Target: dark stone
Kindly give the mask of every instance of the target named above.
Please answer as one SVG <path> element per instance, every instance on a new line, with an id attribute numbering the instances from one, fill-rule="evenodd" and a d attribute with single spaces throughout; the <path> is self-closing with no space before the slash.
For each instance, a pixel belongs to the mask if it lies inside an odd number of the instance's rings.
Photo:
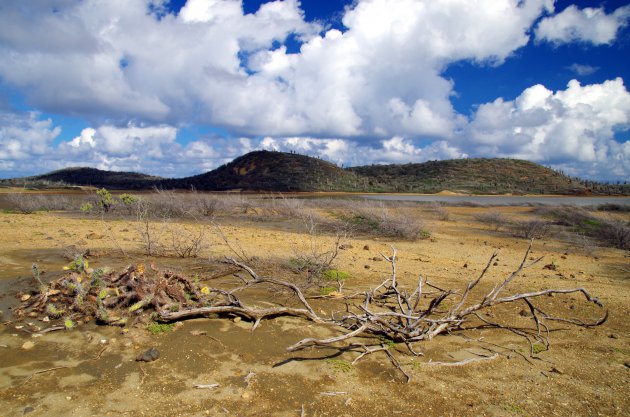
<path id="1" fill-rule="evenodd" d="M 343 244 L 339 246 L 339 249 L 344 250 L 348 249 L 352 249 L 354 247 L 350 244 Z"/>
<path id="2" fill-rule="evenodd" d="M 367 245 L 364 245 L 363 250 L 369 251 L 370 249 L 371 248 Z"/>
<path id="3" fill-rule="evenodd" d="M 136 361 L 152 362 L 159 358 L 160 354 L 157 348 L 153 347 L 143 353 L 139 355 L 136 357 Z"/>
<path id="4" fill-rule="evenodd" d="M 28 406 L 24 408 L 23 413 L 23 414 L 27 414 L 32 412 L 35 411 L 34 407 L 30 406 Z"/>

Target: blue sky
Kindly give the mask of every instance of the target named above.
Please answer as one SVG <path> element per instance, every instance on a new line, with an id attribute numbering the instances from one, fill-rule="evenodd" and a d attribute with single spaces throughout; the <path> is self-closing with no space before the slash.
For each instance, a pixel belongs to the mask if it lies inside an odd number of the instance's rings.
<path id="1" fill-rule="evenodd" d="M 276 1 L 232 0 L 83 0 L 4 1 L 0 5 L 0 178 L 41 173 L 68 166 L 92 166 L 104 169 L 137 171 L 166 176 L 185 176 L 210 170 L 242 154 L 257 149 L 293 150 L 348 166 L 375 163 L 402 163 L 465 157 L 505 157 L 527 159 L 582 177 L 607 181 L 630 180 L 630 95 L 626 86 L 630 77 L 630 6 L 627 1 L 479 0 L 280 0 Z"/>

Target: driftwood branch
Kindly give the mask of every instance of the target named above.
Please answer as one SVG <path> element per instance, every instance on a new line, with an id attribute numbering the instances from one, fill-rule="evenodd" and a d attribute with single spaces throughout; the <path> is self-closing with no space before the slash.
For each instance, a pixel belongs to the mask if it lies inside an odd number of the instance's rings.
<path id="1" fill-rule="evenodd" d="M 557 322 L 583 327 L 599 326 L 606 321 L 608 314 L 604 309 L 600 317 L 593 319 L 550 314 L 544 310 L 540 300 L 550 295 L 560 296 L 577 295 L 587 304 L 603 309 L 603 303 L 584 288 L 550 289 L 527 292 L 508 292 L 521 272 L 539 262 L 541 257 L 530 262 L 531 243 L 517 268 L 496 285 L 484 290 L 484 279 L 489 275 L 498 253 L 492 254 L 482 271 L 460 290 L 442 288 L 421 275 L 411 289 L 404 287 L 398 279 L 396 248 L 392 247 L 391 255 L 381 255 L 390 265 L 390 274 L 375 287 L 346 297 L 322 298 L 322 302 L 332 302 L 344 305 L 343 312 L 337 312 L 328 317 L 318 315 L 299 285 L 274 277 L 259 275 L 244 259 L 226 258 L 224 262 L 240 272 L 235 286 L 227 289 L 202 287 L 198 282 L 169 272 L 147 271 L 142 264 L 131 266 L 119 274 L 111 273 L 97 277 L 87 275 L 87 271 L 76 271 L 52 283 L 17 309 L 18 315 L 29 315 L 33 312 L 58 316 L 59 321 L 69 314 L 95 317 L 102 323 L 124 325 L 127 319 L 145 313 L 153 314 L 158 321 L 169 322 L 195 317 L 238 316 L 253 322 L 254 331 L 263 320 L 281 316 L 290 316 L 330 326 L 341 334 L 327 339 L 305 338 L 288 347 L 289 352 L 312 348 L 332 348 L 359 353 L 354 362 L 374 353 L 383 352 L 409 382 L 410 376 L 395 356 L 404 353 L 394 348 L 400 343 L 413 356 L 423 356 L 418 346 L 442 334 L 452 334 L 474 328 L 493 328 L 510 332 L 525 339 L 529 345 L 532 358 L 540 345 L 546 350 L 550 345 L 551 323 Z M 263 308 L 249 305 L 239 298 L 240 291 L 255 287 L 276 294 L 279 288 L 291 296 L 285 305 Z M 529 324 L 516 326 L 507 319 L 500 323 L 489 320 L 493 308 L 510 303 L 524 303 L 529 311 Z M 495 359 L 496 355 L 454 363 L 431 363 L 435 365 L 458 366 L 477 361 Z M 46 331 L 62 328 L 58 325 Z"/>

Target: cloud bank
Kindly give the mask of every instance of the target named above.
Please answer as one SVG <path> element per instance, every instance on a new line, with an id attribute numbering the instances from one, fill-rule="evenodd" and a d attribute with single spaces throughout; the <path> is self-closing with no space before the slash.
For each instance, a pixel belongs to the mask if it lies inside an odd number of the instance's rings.
<path id="1" fill-rule="evenodd" d="M 17 161 L 40 158 L 39 167 L 57 168 L 61 165 L 90 165 L 108 169 L 128 169 L 164 175 L 188 175 L 212 168 L 250 150 L 264 148 L 299 151 L 347 165 L 412 161 L 473 156 L 504 156 L 524 158 L 564 168 L 576 174 L 601 178 L 626 178 L 630 176 L 628 142 L 615 137 L 629 128 L 628 92 L 621 78 L 584 86 L 572 80 L 566 89 L 554 92 L 539 84 L 528 88 L 519 96 L 480 104 L 474 113 L 462 115 L 453 108 L 454 81 L 442 75 L 450 64 L 467 60 L 483 66 L 499 66 L 532 40 L 532 30 L 538 40 L 555 43 L 582 42 L 610 45 L 628 20 L 630 7 L 622 7 L 608 15 L 601 9 L 582 9 L 572 6 L 554 15 L 554 0 L 361 0 L 345 11 L 342 32 L 306 20 L 297 0 L 265 2 L 254 14 L 244 14 L 241 0 L 189 0 L 177 15 L 168 11 L 163 0 L 51 0 L 30 2 L 6 2 L 0 5 L 0 81 L 22 93 L 27 103 L 38 111 L 84 118 L 89 126 L 77 138 L 64 138 L 60 128 L 39 114 L 4 110 L 0 114 L 0 170 L 15 175 L 29 170 Z M 182 142 L 177 136 L 188 126 L 217 126 L 230 133 L 228 138 L 208 136 Z M 299 51 L 289 46 L 297 40 Z M 574 67 L 578 73 L 588 67 Z"/>

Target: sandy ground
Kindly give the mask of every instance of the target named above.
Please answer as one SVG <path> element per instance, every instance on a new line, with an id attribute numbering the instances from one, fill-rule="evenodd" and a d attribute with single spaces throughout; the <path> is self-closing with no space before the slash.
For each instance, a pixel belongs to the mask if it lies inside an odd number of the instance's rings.
<path id="1" fill-rule="evenodd" d="M 296 319 L 284 318 L 266 321 L 254 332 L 246 321 L 198 319 L 188 321 L 172 332 L 155 336 L 138 327 L 122 333 L 120 328 L 96 326 L 90 323 L 72 331 L 53 332 L 34 338 L 10 321 L 10 307 L 16 304 L 15 293 L 32 286 L 31 264 L 36 261 L 49 279 L 59 275 L 70 246 L 91 251 L 90 265 L 118 268 L 134 262 L 150 262 L 191 275 L 208 276 L 216 272 L 217 264 L 207 261 L 231 254 L 229 248 L 208 225 L 208 247 L 198 259 L 184 260 L 169 257 L 149 258 L 141 254 L 141 242 L 132 219 L 104 220 L 58 213 L 4 214 L 0 214 L 0 308 L 5 322 L 0 331 L 0 416 L 42 415 L 97 416 L 137 415 L 384 416 L 616 416 L 629 415 L 630 327 L 628 316 L 630 293 L 629 253 L 615 249 L 580 247 L 551 237 L 534 243 L 532 256 L 545 256 L 544 260 L 526 271 L 509 287 L 509 293 L 554 288 L 585 287 L 604 302 L 611 316 L 603 326 L 587 329 L 558 324 L 550 335 L 551 349 L 531 359 L 526 341 L 508 332 L 487 329 L 439 337 L 420 346 L 424 357 L 410 357 L 401 346 L 395 347 L 399 360 L 413 378 L 408 385 L 383 355 L 374 354 L 349 367 L 357 353 L 318 349 L 289 354 L 286 347 L 305 337 L 327 337 L 339 334 L 335 330 Z M 461 288 L 478 275 L 494 251 L 499 250 L 498 260 L 488 276 L 485 289 L 498 282 L 517 267 L 529 243 L 476 222 L 474 216 L 485 208 L 449 207 L 450 220 L 439 221 L 425 209 L 408 209 L 408 215 L 424 217 L 432 237 L 412 242 L 366 237 L 349 238 L 335 265 L 351 275 L 344 289 L 347 294 L 375 286 L 389 274 L 389 264 L 379 259 L 381 253 L 389 253 L 393 244 L 397 250 L 400 283 L 412 288 L 421 274 L 442 287 Z M 231 243 L 257 259 L 256 264 L 264 273 L 292 274 L 287 268 L 275 268 L 302 251 L 330 247 L 334 239 L 330 236 L 313 238 L 299 231 L 290 220 L 260 221 L 222 218 L 218 222 Z M 579 297 L 553 297 L 544 302 L 570 315 L 584 313 Z M 429 361 L 451 362 L 494 351 L 501 353 L 498 359 L 461 366 L 430 366 Z M 161 351 L 159 360 L 149 363 L 134 362 L 135 356 L 153 345 Z M 497 209 L 513 219 L 533 216 L 529 209 L 505 207 Z M 524 305 L 511 305 L 496 313 L 517 319 Z M 220 384 L 215 389 L 195 389 L 193 384 Z M 322 310 L 335 307 L 323 302 L 315 305 Z M 192 330 L 203 330 L 208 334 L 193 337 Z M 21 348 L 29 340 L 35 344 L 30 350 Z M 556 265 L 556 271 L 543 268 L 549 263 Z"/>

